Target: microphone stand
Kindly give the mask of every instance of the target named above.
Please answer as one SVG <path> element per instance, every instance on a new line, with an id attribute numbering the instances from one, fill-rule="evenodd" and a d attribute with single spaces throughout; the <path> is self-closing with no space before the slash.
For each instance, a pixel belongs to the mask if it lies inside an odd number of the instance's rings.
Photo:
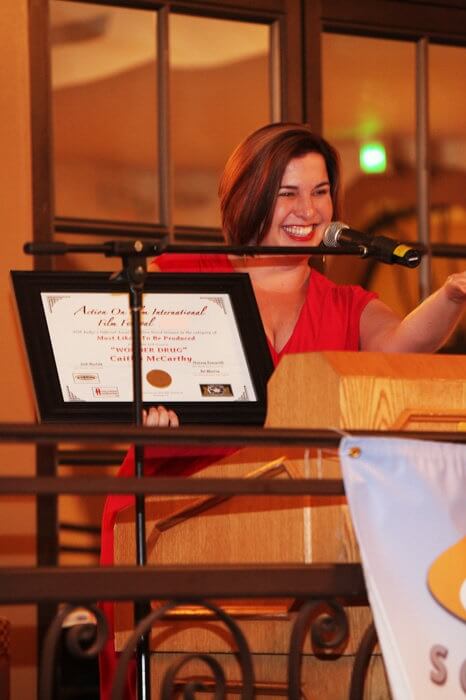
<path id="1" fill-rule="evenodd" d="M 132 339 L 132 352 L 133 416 L 135 426 L 143 426 L 142 365 L 141 358 L 141 314 L 144 285 L 147 274 L 147 257 L 157 256 L 165 252 L 174 253 L 226 253 L 251 256 L 258 255 L 347 255 L 366 256 L 368 251 L 362 251 L 360 245 L 346 245 L 340 249 L 323 246 L 301 246 L 297 247 L 263 246 L 194 245 L 168 244 L 167 239 L 163 238 L 156 242 L 135 240 L 110 241 L 100 244 L 69 244 L 61 242 L 29 243 L 24 244 L 24 253 L 35 255 L 57 255 L 69 253 L 96 253 L 111 257 L 120 257 L 122 261 L 122 270 L 110 278 L 116 280 L 125 280 L 128 284 Z M 139 641 L 137 649 L 137 684 L 138 700 L 150 700 L 150 658 L 149 635 L 144 635 Z M 145 566 L 147 562 L 145 516 L 145 494 L 136 494 L 135 499 L 135 518 L 136 562 L 137 566 Z M 138 479 L 144 476 L 144 449 L 142 445 L 134 444 L 135 474 Z M 133 604 L 136 624 L 150 612 L 150 602 L 140 601 Z"/>
<path id="2" fill-rule="evenodd" d="M 139 428 L 143 423 L 143 410 L 141 344 L 141 315 L 144 284 L 147 274 L 147 257 L 162 253 L 163 245 L 158 250 L 157 243 L 145 244 L 140 241 L 117 241 L 96 245 L 70 245 L 58 243 L 29 243 L 24 246 L 24 252 L 31 254 L 52 255 L 72 252 L 91 253 L 102 253 L 107 257 L 120 257 L 122 261 L 122 270 L 110 278 L 114 280 L 124 280 L 128 283 L 129 302 L 131 321 L 132 349 L 133 421 Z M 149 634 L 140 638 L 136 652 L 137 662 L 137 700 L 150 700 L 150 659 Z M 135 520 L 136 562 L 137 566 L 145 566 L 147 562 L 145 516 L 145 494 L 135 494 Z M 134 444 L 135 475 L 138 479 L 144 476 L 144 445 Z M 146 601 L 139 601 L 134 604 L 135 625 L 150 612 L 150 604 Z"/>
<path id="3" fill-rule="evenodd" d="M 128 254 L 114 253 L 121 254 L 123 265 L 122 272 L 112 278 L 126 280 L 128 284 L 131 321 L 132 347 L 133 422 L 139 428 L 143 423 L 143 410 L 141 345 L 141 315 L 144 285 L 147 274 L 147 258 L 142 254 L 143 248 L 138 240 L 134 244 L 135 250 Z M 150 683 L 150 634 L 140 637 L 137 648 L 137 696 L 139 700 L 150 700 L 151 696 Z M 147 562 L 146 539 L 145 494 L 135 494 L 135 520 L 136 562 L 137 566 L 145 566 Z M 144 445 L 134 444 L 135 476 L 141 479 L 144 475 Z M 150 612 L 150 603 L 146 601 L 136 601 L 134 605 L 135 625 Z"/>

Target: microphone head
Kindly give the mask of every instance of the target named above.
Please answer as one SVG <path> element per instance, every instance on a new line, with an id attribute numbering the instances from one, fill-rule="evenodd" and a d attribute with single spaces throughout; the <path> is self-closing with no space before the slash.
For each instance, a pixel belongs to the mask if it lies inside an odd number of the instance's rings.
<path id="1" fill-rule="evenodd" d="M 339 221 L 336 221 L 329 224 L 324 231 L 322 242 L 324 246 L 329 247 L 339 247 L 339 236 L 342 230 L 349 228 L 349 226 Z"/>

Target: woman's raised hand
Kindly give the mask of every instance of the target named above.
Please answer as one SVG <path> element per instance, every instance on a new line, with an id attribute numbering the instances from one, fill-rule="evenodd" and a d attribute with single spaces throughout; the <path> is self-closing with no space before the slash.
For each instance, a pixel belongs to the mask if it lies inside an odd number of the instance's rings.
<path id="1" fill-rule="evenodd" d="M 148 411 L 144 410 L 143 413 L 143 425 L 147 427 L 159 427 L 163 428 L 168 427 L 179 427 L 179 420 L 177 415 L 174 411 L 168 410 L 163 406 L 159 406 L 155 407 L 151 407 Z"/>
<path id="2" fill-rule="evenodd" d="M 459 304 L 464 304 L 466 301 L 466 271 L 452 274 L 448 277 L 444 284 L 444 289 L 449 300 Z"/>

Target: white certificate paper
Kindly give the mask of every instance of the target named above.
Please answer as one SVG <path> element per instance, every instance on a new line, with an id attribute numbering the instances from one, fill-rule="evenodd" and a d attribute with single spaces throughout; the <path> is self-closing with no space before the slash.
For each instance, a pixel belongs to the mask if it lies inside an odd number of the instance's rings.
<path id="1" fill-rule="evenodd" d="M 257 401 L 229 295 L 222 293 L 158 293 L 145 292 L 143 298 L 141 331 L 142 357 L 143 401 L 157 403 L 170 402 Z M 133 398 L 131 322 L 127 293 L 95 292 L 91 293 L 71 292 L 40 292 L 64 402 L 131 402 Z"/>

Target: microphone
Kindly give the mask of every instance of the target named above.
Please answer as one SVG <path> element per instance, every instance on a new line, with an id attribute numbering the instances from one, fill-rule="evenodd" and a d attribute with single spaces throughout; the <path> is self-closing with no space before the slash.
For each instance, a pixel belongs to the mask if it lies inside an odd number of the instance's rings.
<path id="1" fill-rule="evenodd" d="M 345 243 L 360 246 L 363 257 L 372 256 L 384 263 L 393 264 L 398 264 L 412 268 L 418 266 L 421 261 L 423 251 L 411 247 L 405 244 L 388 237 L 382 236 L 371 236 L 353 229 L 341 222 L 333 222 L 325 228 L 322 242 L 325 247 L 344 247 Z"/>

